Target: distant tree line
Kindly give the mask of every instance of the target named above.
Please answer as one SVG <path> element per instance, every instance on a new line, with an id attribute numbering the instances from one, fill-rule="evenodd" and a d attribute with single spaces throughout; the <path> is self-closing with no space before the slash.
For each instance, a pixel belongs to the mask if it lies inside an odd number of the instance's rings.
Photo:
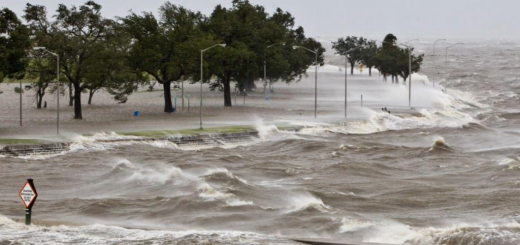
<path id="1" fill-rule="evenodd" d="M 335 42 L 333 42 L 333 49 L 337 52 L 335 54 L 346 55 L 351 67 L 351 74 L 353 74 L 354 67 L 357 63 L 365 65 L 369 71 L 370 76 L 372 68 L 377 68 L 386 82 L 387 77 L 391 77 L 393 82 L 398 82 L 401 76 L 405 82 L 409 75 L 410 77 L 409 60 L 409 54 L 414 52 L 412 47 L 397 44 L 397 38 L 392 34 L 388 34 L 378 47 L 377 42 L 379 41 L 371 40 L 361 37 L 349 36 L 344 38 L 340 38 Z M 418 55 L 411 54 L 411 67 L 412 73 L 419 71 L 423 61 L 424 54 Z"/>
<path id="2" fill-rule="evenodd" d="M 306 36 L 302 27 L 296 27 L 294 17 L 288 12 L 278 9 L 270 15 L 262 6 L 252 4 L 247 0 L 233 0 L 230 9 L 217 4 L 211 15 L 207 16 L 168 2 L 161 6 L 157 17 L 148 12 L 110 19 L 102 16 L 101 11 L 102 6 L 91 0 L 80 6 L 68 6 L 60 4 L 50 19 L 45 6 L 27 3 L 23 17 L 25 24 L 10 10 L 5 8 L 0 11 L 0 83 L 6 78 L 13 79 L 29 78 L 35 81 L 31 87 L 36 93 L 37 107 L 41 109 L 41 103 L 46 92 L 55 93 L 69 93 L 69 106 L 74 106 L 74 119 L 83 119 L 81 93 L 89 93 L 89 105 L 96 92 L 105 88 L 118 102 L 125 103 L 129 95 L 137 90 L 139 86 L 155 82 L 164 85 L 164 112 L 172 113 L 171 85 L 185 80 L 193 83 L 202 82 L 210 84 L 211 89 L 224 91 L 224 106 L 231 106 L 231 88 L 233 84 L 240 89 L 253 90 L 255 80 L 262 78 L 264 61 L 269 67 L 267 78 L 270 82 L 283 81 L 289 83 L 301 79 L 309 66 L 314 65 L 314 54 L 300 50 L 293 50 L 292 46 L 302 46 L 318 52 L 318 65 L 324 65 L 323 54 L 325 50 L 319 42 Z M 205 53 L 203 68 L 205 77 L 200 78 L 200 51 L 213 45 L 225 43 L 226 48 L 217 48 Z M 59 56 L 60 78 L 63 87 L 55 87 L 57 59 L 46 51 L 55 53 Z M 33 47 L 43 47 L 47 50 L 34 50 Z"/>

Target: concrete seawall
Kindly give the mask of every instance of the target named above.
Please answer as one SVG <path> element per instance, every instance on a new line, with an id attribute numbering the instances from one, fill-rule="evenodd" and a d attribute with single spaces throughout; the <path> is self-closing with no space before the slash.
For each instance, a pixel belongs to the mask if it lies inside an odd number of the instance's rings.
<path id="1" fill-rule="evenodd" d="M 231 133 L 226 133 L 204 134 L 193 136 L 163 137 L 129 138 L 118 139 L 100 140 L 94 141 L 101 143 L 133 142 L 169 141 L 176 144 L 181 147 L 184 146 L 193 146 L 202 145 L 217 146 L 229 143 L 237 143 L 251 141 L 258 137 L 258 131 L 247 131 L 249 132 Z M 7 156 L 25 156 L 43 154 L 55 154 L 70 150 L 74 142 L 68 142 L 64 143 L 41 144 L 31 145 L 11 145 L 0 148 L 0 155 Z"/>

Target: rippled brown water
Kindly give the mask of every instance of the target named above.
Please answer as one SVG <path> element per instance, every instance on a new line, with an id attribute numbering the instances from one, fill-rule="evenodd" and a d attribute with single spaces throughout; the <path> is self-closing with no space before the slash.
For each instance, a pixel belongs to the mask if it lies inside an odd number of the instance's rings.
<path id="1" fill-rule="evenodd" d="M 78 141 L 72 151 L 54 156 L 0 159 L 0 241 L 29 241 L 35 244 L 42 243 L 160 244 L 165 243 L 194 244 L 294 244 L 284 237 L 322 237 L 345 238 L 363 241 L 414 244 L 517 244 L 520 237 L 518 218 L 520 158 L 518 78 L 520 61 L 508 51 L 520 49 L 516 43 L 472 43 L 452 59 L 446 86 L 452 91 L 449 96 L 441 94 L 431 108 L 418 110 L 414 115 L 393 115 L 377 111 L 372 113 L 369 121 L 348 123 L 342 126 L 326 124 L 307 128 L 299 132 L 283 132 L 269 125 L 260 126 L 264 137 L 256 141 L 222 147 L 181 149 L 168 142 L 105 144 Z M 27 177 L 34 177 L 40 197 L 34 210 L 36 219 L 79 224 L 45 228 L 41 226 L 26 228 L 6 217 L 21 217 L 23 210 L 15 193 Z M 427 75 L 434 70 L 426 68 Z"/>

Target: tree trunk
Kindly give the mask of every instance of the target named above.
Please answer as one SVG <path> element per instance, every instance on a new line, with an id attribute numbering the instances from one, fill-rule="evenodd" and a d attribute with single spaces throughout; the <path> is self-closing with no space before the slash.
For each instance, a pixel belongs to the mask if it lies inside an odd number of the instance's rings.
<path id="1" fill-rule="evenodd" d="M 245 81 L 245 88 L 247 92 L 252 92 L 255 87 L 254 80 L 250 78 L 246 78 L 244 79 Z"/>
<path id="2" fill-rule="evenodd" d="M 369 67 L 369 75 L 371 78 L 371 71 L 372 67 Z"/>
<path id="3" fill-rule="evenodd" d="M 232 107 L 231 95 L 230 82 L 231 78 L 231 74 L 230 73 L 226 73 L 224 80 L 224 106 L 227 107 Z"/>
<path id="4" fill-rule="evenodd" d="M 39 88 L 36 94 L 37 109 L 41 109 L 42 105 L 43 97 L 41 90 L 43 89 Z"/>
<path id="5" fill-rule="evenodd" d="M 69 106 L 73 106 L 73 104 L 74 98 L 72 90 L 72 85 L 73 84 L 69 83 Z"/>
<path id="6" fill-rule="evenodd" d="M 351 75 L 353 75 L 354 65 L 355 67 L 355 62 L 354 62 L 349 63 L 351 64 Z"/>
<path id="7" fill-rule="evenodd" d="M 89 93 L 88 105 L 91 105 L 92 103 L 92 99 L 95 92 L 96 91 L 91 89 L 90 88 Z"/>
<path id="8" fill-rule="evenodd" d="M 79 83 L 79 82 L 75 83 L 74 84 L 74 98 L 73 96 L 74 102 L 74 119 L 82 119 L 81 97 L 81 89 Z"/>
<path id="9" fill-rule="evenodd" d="M 164 93 L 164 97 L 165 101 L 164 112 L 171 113 L 173 109 L 173 107 L 171 97 L 171 83 L 170 81 L 166 81 L 163 83 Z"/>

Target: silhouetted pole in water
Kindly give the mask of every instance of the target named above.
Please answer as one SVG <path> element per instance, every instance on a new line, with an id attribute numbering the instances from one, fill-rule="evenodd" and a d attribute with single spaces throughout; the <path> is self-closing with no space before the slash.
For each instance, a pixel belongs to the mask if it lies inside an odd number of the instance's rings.
<path id="1" fill-rule="evenodd" d="M 264 98 L 267 99 L 267 91 L 266 86 L 267 88 L 266 70 L 266 59 L 264 59 Z M 285 43 L 278 43 L 274 44 L 267 46 L 267 50 L 268 49 L 274 46 L 279 44 L 281 45 L 285 45 Z"/>
<path id="2" fill-rule="evenodd" d="M 245 107 L 246 93 L 246 89 L 244 89 L 243 92 L 243 104 Z"/>
<path id="3" fill-rule="evenodd" d="M 314 113 L 316 119 L 317 116 L 317 83 L 318 65 L 318 52 L 317 48 L 315 51 L 309 49 L 302 46 L 293 46 L 293 49 L 303 48 L 304 49 L 315 54 L 315 109 Z"/>
<path id="4" fill-rule="evenodd" d="M 365 46 L 366 45 L 362 46 L 348 50 L 344 55 L 345 55 L 345 98 L 344 115 L 346 119 L 347 117 L 347 72 L 348 69 L 347 64 L 348 56 L 346 55 L 352 51 L 357 49 L 367 47 Z"/>
<path id="5" fill-rule="evenodd" d="M 435 57 L 436 59 L 435 52 L 435 47 L 437 42 L 442 41 L 446 41 L 446 39 L 439 39 L 435 41 L 433 45 L 433 58 L 434 74 L 433 72 L 434 76 L 432 78 L 433 83 L 433 87 L 435 87 L 435 79 L 437 74 L 435 73 L 438 73 L 438 70 L 436 66 L 436 62 Z"/>
<path id="6" fill-rule="evenodd" d="M 60 114 L 60 81 L 59 79 L 60 75 L 60 71 L 59 67 L 60 63 L 59 55 L 55 53 L 49 51 L 44 47 L 34 47 L 34 50 L 42 50 L 50 54 L 55 56 L 57 60 L 57 72 L 56 70 L 57 78 L 56 76 L 57 84 L 57 108 L 57 133 L 59 136 Z"/>
<path id="7" fill-rule="evenodd" d="M 445 57 L 446 69 L 446 73 L 448 69 L 448 59 L 447 61 L 448 53 L 448 49 L 457 45 L 464 45 L 464 43 L 459 43 L 461 42 L 457 43 L 456 43 L 450 46 L 446 47 L 445 52 Z M 447 86 L 445 86 L 445 88 L 444 92 L 447 93 Z"/>
<path id="8" fill-rule="evenodd" d="M 181 79 L 181 93 L 182 107 L 183 112 L 184 110 L 184 80 L 182 76 Z"/>
<path id="9" fill-rule="evenodd" d="M 19 193 L 19 197 L 20 197 L 26 209 L 25 218 L 25 224 L 30 226 L 31 222 L 32 208 L 38 196 L 36 189 L 33 182 L 33 179 L 29 178 L 22 188 Z"/>
<path id="10" fill-rule="evenodd" d="M 19 115 L 20 121 L 20 126 L 22 126 L 22 95 L 23 91 L 21 78 L 19 81 L 20 91 L 19 90 L 20 94 L 20 117 Z"/>
<path id="11" fill-rule="evenodd" d="M 208 50 L 218 46 L 223 47 L 227 46 L 225 45 L 227 44 L 217 44 L 203 50 L 201 50 L 201 57 L 200 70 L 201 74 L 200 83 L 201 81 L 200 90 L 200 119 L 200 130 L 204 129 L 203 128 L 202 123 L 202 116 L 203 98 L 202 92 L 203 90 L 203 53 Z"/>
<path id="12" fill-rule="evenodd" d="M 411 63 L 412 63 L 411 54 L 411 47 L 407 45 L 409 42 L 418 41 L 418 39 L 414 39 L 407 42 L 404 43 L 406 44 L 397 44 L 400 45 L 405 46 L 407 48 L 409 56 L 409 107 L 411 107 L 411 87 L 412 82 L 411 78 L 412 74 Z M 406 82 L 406 81 L 407 80 L 403 81 Z"/>

